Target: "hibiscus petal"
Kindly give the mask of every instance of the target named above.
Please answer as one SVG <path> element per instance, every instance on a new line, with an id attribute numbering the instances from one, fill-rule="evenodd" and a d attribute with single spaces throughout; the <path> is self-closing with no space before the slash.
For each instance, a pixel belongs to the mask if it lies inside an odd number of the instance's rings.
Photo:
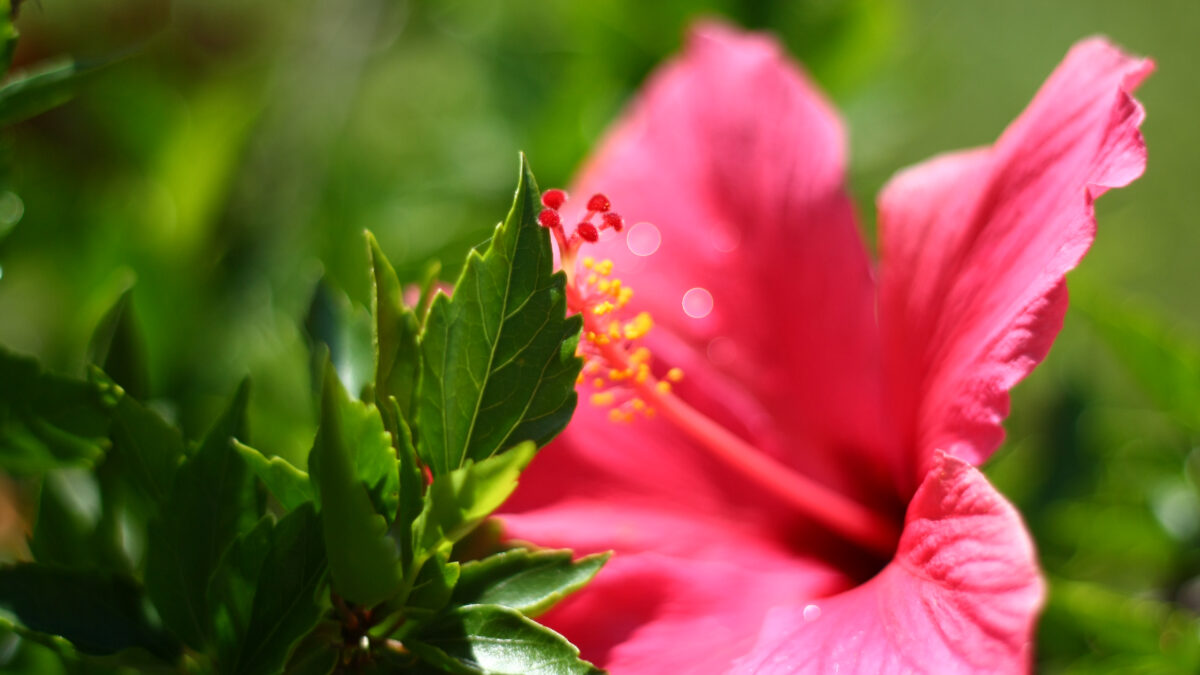
<path id="1" fill-rule="evenodd" d="M 779 607 L 769 613 L 756 646 L 739 661 L 732 672 L 766 674 L 811 672 L 872 673 L 1003 673 L 1028 671 L 1033 627 L 1044 596 L 1044 585 L 1039 575 L 1032 544 L 1015 509 L 970 464 L 938 452 L 931 469 L 913 499 L 895 560 L 873 580 L 848 592 L 803 606 Z"/>
<path id="2" fill-rule="evenodd" d="M 1078 263 L 1092 242 L 1095 230 L 1093 200 L 1109 188 L 1124 186 L 1143 173 L 1146 149 L 1138 128 L 1145 113 L 1130 93 L 1153 68 L 1151 61 L 1129 57 L 1101 39 L 1076 44 L 1025 111 L 991 148 L 941 157 L 901 173 L 891 181 L 879 198 L 882 260 L 880 290 L 880 310 L 890 391 L 901 439 L 917 455 L 908 480 L 916 483 L 937 447 L 978 465 L 1003 441 L 1000 423 L 1009 410 L 1008 390 L 1043 359 L 1061 325 L 1067 302 L 1064 274 Z"/>
<path id="3" fill-rule="evenodd" d="M 764 617 L 772 606 L 836 593 L 852 584 L 846 577 L 826 564 L 774 547 L 768 541 L 741 531 L 735 523 L 708 522 L 651 509 L 622 508 L 590 499 L 569 501 L 552 510 L 505 516 L 507 534 L 546 546 L 574 548 L 578 554 L 616 548 L 616 554 L 587 589 L 540 619 L 579 646 L 584 657 L 618 674 L 724 672 L 732 661 L 752 647 Z M 704 638 L 703 652 L 696 650 L 697 635 Z"/>
<path id="4" fill-rule="evenodd" d="M 651 310 L 657 326 L 648 339 L 663 363 L 684 367 L 689 376 L 679 391 L 687 401 L 736 430 L 759 448 L 863 501 L 889 499 L 873 486 L 886 483 L 887 462 L 871 461 L 879 451 L 879 354 L 869 262 L 856 229 L 852 206 L 843 189 L 844 133 L 836 114 L 772 39 L 707 22 L 693 31 L 684 54 L 655 73 L 573 189 L 577 204 L 594 191 L 604 192 L 632 226 L 629 236 L 608 237 L 590 253 L 615 260 L 617 275 L 636 291 L 632 307 Z M 649 221 L 661 236 L 661 246 L 647 258 L 632 253 L 642 233 L 635 221 Z M 711 313 L 689 316 L 682 298 L 694 287 L 711 294 Z"/>

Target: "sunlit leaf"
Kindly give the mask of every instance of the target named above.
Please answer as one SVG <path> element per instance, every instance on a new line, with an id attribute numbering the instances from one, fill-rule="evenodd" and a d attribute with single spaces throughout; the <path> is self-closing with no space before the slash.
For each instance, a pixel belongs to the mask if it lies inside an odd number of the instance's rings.
<path id="1" fill-rule="evenodd" d="M 417 405 L 417 451 L 436 476 L 447 473 L 472 460 L 482 460 L 526 440 L 544 445 L 566 425 L 576 405 L 574 382 L 582 363 L 574 354 L 581 323 L 578 317 L 565 318 L 565 276 L 554 272 L 548 231 L 536 222 L 540 197 L 533 177 L 523 158 L 513 207 L 482 254 L 472 250 L 452 296 L 439 295 L 433 300 L 421 339 L 422 363 Z"/>
<path id="2" fill-rule="evenodd" d="M 537 551 L 515 549 L 463 564 L 461 575 L 454 589 L 453 601 L 457 604 L 488 604 L 509 607 L 531 618 L 549 609 L 567 595 L 583 587 L 598 573 L 608 559 L 609 554 L 590 555 L 573 562 L 571 551 Z"/>

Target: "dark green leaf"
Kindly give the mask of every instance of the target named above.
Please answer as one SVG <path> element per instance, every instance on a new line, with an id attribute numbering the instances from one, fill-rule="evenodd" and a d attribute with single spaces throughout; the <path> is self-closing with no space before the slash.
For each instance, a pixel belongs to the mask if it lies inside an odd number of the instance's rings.
<path id="1" fill-rule="evenodd" d="M 450 599 L 460 575 L 460 565 L 455 562 L 450 562 L 444 554 L 437 554 L 425 563 L 417 577 L 409 596 L 405 602 L 405 613 L 410 616 L 422 615 L 428 617 L 445 607 Z"/>
<path id="2" fill-rule="evenodd" d="M 84 382 L 43 373 L 34 359 L 16 355 L 0 347 L 0 468 L 16 473 L 38 473 L 62 466 L 92 466 L 102 457 L 108 444 L 107 437 L 111 410 L 116 404 L 120 394 L 110 384 Z"/>
<path id="3" fill-rule="evenodd" d="M 441 294 L 433 300 L 421 339 L 422 362 L 417 405 L 417 451 L 435 475 L 445 474 L 473 460 L 491 457 L 526 439 L 544 445 L 567 424 L 576 403 L 574 384 L 581 365 L 574 352 L 580 325 L 578 317 L 565 318 L 565 276 L 554 272 L 548 231 L 536 222 L 540 198 L 533 178 L 522 156 L 521 172 L 513 206 L 503 224 L 499 225 L 484 255 L 472 250 L 451 298 Z"/>
<path id="4" fill-rule="evenodd" d="M 132 288 L 127 288 L 102 319 L 94 332 L 88 347 L 88 361 L 98 366 L 128 394 L 139 400 L 145 400 L 149 394 L 149 371 L 143 355 L 145 348 L 135 323 L 132 305 Z"/>
<path id="5" fill-rule="evenodd" d="M 91 654 L 111 654 L 128 648 L 141 647 L 165 660 L 172 661 L 179 656 L 179 645 L 150 615 L 141 590 L 129 579 L 92 572 L 73 570 L 33 563 L 0 569 L 0 605 L 17 616 L 22 624 L 35 631 L 65 637 L 79 650 Z"/>
<path id="6" fill-rule="evenodd" d="M 390 397 L 394 398 L 404 422 L 412 426 L 412 402 L 415 391 L 419 365 L 418 338 L 419 327 L 416 316 L 403 302 L 402 289 L 396 274 L 371 233 L 367 231 L 368 251 L 371 264 L 373 292 L 372 297 L 372 313 L 374 318 L 373 347 L 375 362 L 375 392 L 380 405 Z M 389 431 L 395 432 L 395 424 L 388 424 Z"/>
<path id="7" fill-rule="evenodd" d="M 305 328 L 309 338 L 310 351 L 315 355 L 320 354 L 322 345 L 326 348 L 344 387 L 357 398 L 365 385 L 373 381 L 373 351 L 371 345 L 371 335 L 372 329 L 370 317 L 365 309 L 354 305 L 344 293 L 332 288 L 323 280 L 318 283 L 313 295 L 305 322 Z M 313 384 L 318 386 L 323 378 L 322 364 L 319 357 L 314 361 Z"/>
<path id="8" fill-rule="evenodd" d="M 330 621 L 326 621 L 321 624 L 298 644 L 290 656 L 284 669 L 285 675 L 331 675 L 339 661 L 342 643 L 341 626 Z"/>
<path id="9" fill-rule="evenodd" d="M 82 82 L 108 64 L 94 64 L 84 65 L 74 61 L 68 60 L 41 65 L 27 73 L 23 73 L 0 88 L 0 126 L 8 126 L 63 104 L 71 100 Z"/>
<path id="10" fill-rule="evenodd" d="M 356 466 L 355 447 L 346 443 L 347 420 L 343 419 L 349 400 L 332 367 L 326 359 L 321 398 L 321 421 L 315 445 L 310 454 L 310 476 L 315 483 L 320 497 L 322 528 L 335 591 L 351 602 L 371 606 L 387 600 L 401 588 L 403 580 L 398 546 L 387 536 L 388 523 L 373 504 Z"/>
<path id="11" fill-rule="evenodd" d="M 412 528 L 414 522 L 423 508 L 425 484 L 424 474 L 418 462 L 408 425 L 404 423 L 395 409 L 397 405 L 394 398 L 389 398 L 385 405 L 392 408 L 394 413 L 392 419 L 398 422 L 396 441 L 395 445 L 398 457 L 399 481 L 398 507 L 395 519 L 392 524 L 391 536 L 400 548 L 402 562 L 405 569 L 410 569 L 414 559 Z"/>
<path id="12" fill-rule="evenodd" d="M 607 561 L 609 554 L 596 554 L 572 561 L 571 551 L 534 551 L 519 549 L 496 554 L 480 561 L 468 562 L 462 566 L 462 573 L 454 589 L 453 602 L 457 604 L 491 604 L 509 607 L 531 617 L 546 611 L 566 596 L 588 583 Z"/>
<path id="13" fill-rule="evenodd" d="M 11 0 L 0 0 L 0 77 L 6 74 L 11 65 L 17 42 L 18 34 L 14 23 L 16 11 Z M 21 0 L 17 0 L 18 6 Z"/>
<path id="14" fill-rule="evenodd" d="M 312 503 L 302 505 L 275 524 L 257 527 L 245 537 L 251 555 L 230 557 L 231 572 L 222 576 L 223 587 L 214 591 L 214 595 L 223 599 L 224 625 L 233 628 L 232 634 L 227 632 L 220 644 L 221 672 L 242 675 L 263 675 L 280 672 L 292 648 L 318 623 L 323 609 L 318 597 L 327 569 L 320 525 Z M 258 542 L 265 538 L 265 548 Z"/>
<path id="15" fill-rule="evenodd" d="M 451 545 L 466 535 L 505 501 L 516 487 L 519 475 L 537 450 L 533 442 L 526 442 L 507 452 L 476 463 L 472 462 L 449 473 L 435 477 L 424 498 L 424 507 L 413 528 L 419 558 L 438 550 L 448 550 Z"/>
<path id="16" fill-rule="evenodd" d="M 205 649 L 209 638 L 211 613 L 207 598 L 209 582 L 227 548 L 238 534 L 251 529 L 258 517 L 251 474 L 232 444 L 234 437 L 245 438 L 244 420 L 248 396 L 248 383 L 243 382 L 228 409 L 208 433 L 196 453 L 179 468 L 162 514 L 150 526 L 145 577 L 148 592 L 166 623 L 188 644 L 197 649 Z"/>
<path id="17" fill-rule="evenodd" d="M 60 469 L 47 474 L 42 484 L 37 519 L 30 545 L 35 560 L 44 564 L 54 564 L 110 573 L 130 573 L 133 567 L 121 546 L 121 534 L 114 526 L 116 518 L 106 518 L 102 509 L 112 509 L 111 505 L 104 503 L 95 475 L 81 469 Z"/>
<path id="18" fill-rule="evenodd" d="M 241 455 L 247 464 L 284 508 L 290 511 L 314 499 L 313 489 L 307 473 L 295 467 L 282 458 L 278 457 L 267 458 L 256 449 L 235 441 L 234 446 Z"/>
<path id="19" fill-rule="evenodd" d="M 453 668 L 453 672 L 524 675 L 558 675 L 597 674 L 602 672 L 579 658 L 579 651 L 559 634 L 532 621 L 513 609 L 492 605 L 467 605 L 451 611 L 427 625 L 416 635 L 404 643 L 415 653 L 439 667 Z"/>
<path id="20" fill-rule="evenodd" d="M 118 463 L 122 478 L 156 506 L 166 503 L 175 474 L 186 455 L 186 446 L 178 430 L 163 420 L 160 415 L 136 401 L 133 397 L 125 395 L 114 410 L 111 434 L 113 447 L 106 461 Z"/>

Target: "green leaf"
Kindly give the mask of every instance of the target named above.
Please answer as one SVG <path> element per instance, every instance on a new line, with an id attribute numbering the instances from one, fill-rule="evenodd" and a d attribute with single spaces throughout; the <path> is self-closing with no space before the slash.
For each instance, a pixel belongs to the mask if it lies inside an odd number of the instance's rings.
<path id="1" fill-rule="evenodd" d="M 108 63 L 81 64 L 72 60 L 61 60 L 39 66 L 18 76 L 0 88 L 0 126 L 8 126 L 61 105 L 71 100 L 82 82 L 104 67 Z"/>
<path id="2" fill-rule="evenodd" d="M 226 599 L 224 607 L 228 624 L 235 629 L 220 646 L 221 672 L 240 675 L 264 675 L 281 672 L 288 656 L 301 639 L 317 625 L 323 609 L 318 597 L 328 568 L 326 561 L 320 526 L 314 507 L 307 502 L 272 526 L 269 519 L 246 536 L 253 553 L 239 560 L 231 560 L 235 567 L 233 575 L 225 575 L 223 589 L 214 589 Z M 265 550 L 258 552 L 261 544 L 254 540 L 265 538 Z"/>
<path id="3" fill-rule="evenodd" d="M 88 361 L 98 366 L 128 394 L 140 400 L 145 400 L 149 394 L 149 371 L 143 355 L 145 348 L 135 323 L 132 305 L 132 287 L 126 289 L 100 321 L 88 345 Z"/>
<path id="4" fill-rule="evenodd" d="M 430 616 L 442 609 L 449 601 L 460 576 L 460 565 L 456 562 L 452 562 L 443 554 L 437 554 L 424 564 L 405 603 L 405 614 L 411 616 Z"/>
<path id="5" fill-rule="evenodd" d="M 156 506 L 166 503 L 177 471 L 186 456 L 186 447 L 180 432 L 152 410 L 144 406 L 128 394 L 121 398 L 113 414 L 111 434 L 113 447 L 104 463 L 115 463 L 123 480 Z"/>
<path id="6" fill-rule="evenodd" d="M 527 675 L 555 675 L 600 674 L 600 670 L 579 658 L 579 651 L 559 634 L 534 622 L 513 609 L 494 605 L 466 605 L 452 610 L 424 627 L 404 644 L 432 664 L 452 672 L 469 673 Z"/>
<path id="7" fill-rule="evenodd" d="M 464 564 L 461 575 L 454 589 L 453 600 L 454 604 L 488 604 L 509 607 L 531 617 L 546 611 L 569 594 L 581 588 L 596 576 L 611 554 L 594 554 L 573 562 L 570 550 L 536 551 L 516 549 Z"/>
<path id="8" fill-rule="evenodd" d="M 315 498 L 308 474 L 295 467 L 281 457 L 268 458 L 254 448 L 235 441 L 234 446 L 250 468 L 266 486 L 271 493 L 287 511 L 292 511 Z"/>
<path id="9" fill-rule="evenodd" d="M 386 401 L 390 397 L 395 399 L 403 421 L 412 427 L 412 404 L 420 363 L 418 347 L 419 328 L 417 318 L 403 302 L 401 285 L 395 272 L 372 234 L 367 231 L 368 253 L 371 262 L 372 280 L 373 349 L 375 361 L 375 391 L 378 401 Z M 395 432 L 395 424 L 389 424 L 389 430 Z"/>
<path id="10" fill-rule="evenodd" d="M 17 44 L 18 32 L 15 26 L 16 10 L 10 0 L 0 0 L 0 76 L 6 74 L 11 65 Z M 17 0 L 17 4 L 20 4 L 21 0 Z"/>
<path id="11" fill-rule="evenodd" d="M 398 456 L 399 482 L 398 504 L 396 517 L 392 524 L 391 537 L 399 544 L 402 563 L 405 569 L 410 569 L 414 561 L 415 552 L 413 546 L 413 525 L 424 506 L 425 477 L 417 458 L 408 425 L 400 417 L 398 412 L 394 412 L 393 419 L 398 422 L 396 447 Z M 394 410 L 398 405 L 394 398 L 389 398 L 386 404 Z"/>
<path id="12" fill-rule="evenodd" d="M 464 467 L 436 477 L 425 494 L 423 510 L 412 526 L 419 558 L 435 551 L 448 549 L 452 544 L 468 534 L 485 518 L 501 505 L 516 488 L 518 476 L 536 452 L 536 446 L 531 442 L 526 442 L 505 453 L 477 462 L 470 462 Z"/>
<path id="13" fill-rule="evenodd" d="M 353 304 L 345 294 L 329 286 L 327 282 L 321 280 L 315 288 L 305 323 L 305 327 L 309 340 L 310 351 L 315 355 L 320 353 L 322 345 L 326 348 L 344 387 L 356 397 L 360 395 L 364 387 L 373 380 L 373 360 L 371 344 L 371 320 L 366 310 Z M 319 386 L 323 376 L 322 364 L 319 358 L 314 360 L 313 383 Z"/>
<path id="14" fill-rule="evenodd" d="M 375 605 L 388 599 L 401 589 L 403 580 L 398 546 L 387 536 L 388 523 L 373 504 L 356 466 L 355 447 L 346 442 L 347 420 L 343 419 L 349 399 L 326 358 L 321 399 L 321 422 L 314 448 L 310 454 L 310 477 L 315 482 L 321 505 L 321 518 L 325 544 L 335 591 L 349 601 L 364 605 Z"/>
<path id="15" fill-rule="evenodd" d="M 528 439 L 543 446 L 567 424 L 577 402 L 573 384 L 582 364 L 574 354 L 581 323 L 579 317 L 565 318 L 565 276 L 554 272 L 548 231 L 536 222 L 540 198 L 533 178 L 522 156 L 521 172 L 513 206 L 505 221 L 498 226 L 486 252 L 471 251 L 452 298 L 439 294 L 432 303 L 421 340 L 422 363 L 417 406 L 417 451 L 436 477 L 463 466 L 468 460 L 483 460 Z"/>
<path id="16" fill-rule="evenodd" d="M 226 550 L 238 534 L 252 528 L 257 518 L 257 505 L 250 472 L 232 444 L 234 437 L 245 438 L 244 420 L 248 396 L 248 383 L 243 381 L 229 407 L 208 433 L 195 454 L 179 468 L 162 513 L 150 526 L 145 577 L 147 591 L 165 622 L 189 645 L 204 650 L 210 636 L 210 611 L 207 595 L 210 580 Z"/>
<path id="17" fill-rule="evenodd" d="M 102 509 L 111 510 L 113 505 L 106 503 L 94 474 L 82 469 L 72 468 L 52 471 L 46 475 L 42 483 L 36 523 L 29 545 L 35 560 L 44 564 L 56 564 L 74 568 L 115 573 L 132 573 L 132 566 L 121 545 L 121 534 L 114 525 L 115 519 L 108 516 Z"/>
<path id="18" fill-rule="evenodd" d="M 0 468 L 15 473 L 39 473 L 62 466 L 92 466 L 103 456 L 106 449 L 111 410 L 116 404 L 120 393 L 107 384 L 84 382 L 43 373 L 34 359 L 16 355 L 0 347 Z"/>
<path id="19" fill-rule="evenodd" d="M 112 654 L 128 648 L 140 647 L 167 661 L 173 661 L 179 656 L 179 645 L 151 616 L 141 591 L 131 580 L 101 573 L 68 569 L 34 563 L 27 563 L 0 569 L 0 606 L 16 615 L 23 625 L 35 631 L 68 639 L 76 649 L 89 654 Z"/>

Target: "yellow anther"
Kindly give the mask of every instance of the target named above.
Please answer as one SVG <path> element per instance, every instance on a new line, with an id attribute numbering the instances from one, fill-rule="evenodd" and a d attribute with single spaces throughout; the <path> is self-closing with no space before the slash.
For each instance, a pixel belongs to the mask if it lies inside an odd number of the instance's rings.
<path id="1" fill-rule="evenodd" d="M 617 303 L 620 308 L 626 306 L 633 296 L 633 289 L 626 287 L 621 287 L 617 296 Z"/>
<path id="2" fill-rule="evenodd" d="M 684 375 L 683 371 L 679 367 L 674 367 L 669 370 L 666 375 L 666 378 L 672 382 L 678 382 L 682 380 Z"/>
<path id="3" fill-rule="evenodd" d="M 595 342 L 597 337 L 595 333 L 591 331 L 588 331 L 585 336 L 585 339 L 589 342 Z"/>
<path id="4" fill-rule="evenodd" d="M 630 359 L 631 363 L 638 364 L 643 363 L 649 360 L 651 355 L 650 350 L 646 347 L 643 346 L 636 349 L 631 355 Z"/>
<path id="5" fill-rule="evenodd" d="M 637 411 L 641 411 L 646 408 L 646 404 L 642 399 L 638 398 L 634 398 L 631 402 L 633 409 Z"/>
<path id="6" fill-rule="evenodd" d="M 607 383 L 605 379 L 597 377 L 593 381 L 593 386 L 597 388 L 604 387 Z"/>
<path id="7" fill-rule="evenodd" d="M 622 287 L 622 281 L 619 279 L 612 279 L 608 287 L 608 292 L 615 297 L 617 297 Z M 606 291 L 602 283 L 600 290 L 602 291 Z"/>
<path id="8" fill-rule="evenodd" d="M 653 418 L 656 414 L 656 410 L 653 408 L 646 408 L 643 413 L 647 419 Z"/>
<path id="9" fill-rule="evenodd" d="M 583 372 L 582 372 L 577 376 L 576 380 L 576 384 L 578 385 L 582 385 L 585 380 L 585 376 Z"/>
<path id="10" fill-rule="evenodd" d="M 612 339 L 617 339 L 621 338 L 622 334 L 621 326 L 618 321 L 612 321 L 609 325 L 608 335 Z"/>
<path id="11" fill-rule="evenodd" d="M 602 334 L 596 336 L 595 343 L 599 345 L 606 345 L 610 344 L 610 340 L 608 335 Z"/>
<path id="12" fill-rule="evenodd" d="M 596 306 L 593 310 L 596 315 L 602 315 L 606 314 L 610 312 L 614 309 L 614 305 L 608 301 L 604 301 Z"/>
<path id="13" fill-rule="evenodd" d="M 616 423 L 627 423 L 631 421 L 632 417 L 630 414 L 617 408 L 614 408 L 609 411 L 609 421 Z"/>
<path id="14" fill-rule="evenodd" d="M 666 381 L 659 381 L 656 385 L 656 389 L 659 393 L 666 394 L 671 393 L 671 384 Z"/>
<path id="15" fill-rule="evenodd" d="M 630 322 L 626 324 L 624 332 L 626 339 L 635 340 L 640 338 L 647 334 L 653 327 L 653 321 L 649 313 L 645 312 L 641 312 Z"/>
<path id="16" fill-rule="evenodd" d="M 595 285 L 598 278 L 596 274 L 591 274 L 587 277 L 586 284 L 589 285 Z"/>
<path id="17" fill-rule="evenodd" d="M 609 292 L 612 285 L 611 281 L 607 279 L 602 279 L 597 283 L 597 287 L 600 292 L 605 293 Z"/>
<path id="18" fill-rule="evenodd" d="M 594 258 L 591 256 L 587 256 L 582 260 L 584 268 L 590 269 L 594 266 L 595 262 Z"/>
<path id="19" fill-rule="evenodd" d="M 650 373 L 648 365 L 643 363 L 638 365 L 637 371 L 634 377 L 635 381 L 640 384 L 645 382 L 649 376 Z"/>
<path id="20" fill-rule="evenodd" d="M 600 392 L 598 393 L 594 393 L 590 398 L 591 404 L 597 406 L 608 406 L 613 404 L 615 398 L 613 392 Z"/>
<path id="21" fill-rule="evenodd" d="M 596 271 L 603 275 L 608 275 L 612 272 L 614 264 L 611 260 L 606 259 L 596 264 L 595 267 Z"/>
<path id="22" fill-rule="evenodd" d="M 615 369 L 611 369 L 608 375 L 609 379 L 613 381 L 619 381 L 627 378 L 630 375 L 627 371 Z"/>

